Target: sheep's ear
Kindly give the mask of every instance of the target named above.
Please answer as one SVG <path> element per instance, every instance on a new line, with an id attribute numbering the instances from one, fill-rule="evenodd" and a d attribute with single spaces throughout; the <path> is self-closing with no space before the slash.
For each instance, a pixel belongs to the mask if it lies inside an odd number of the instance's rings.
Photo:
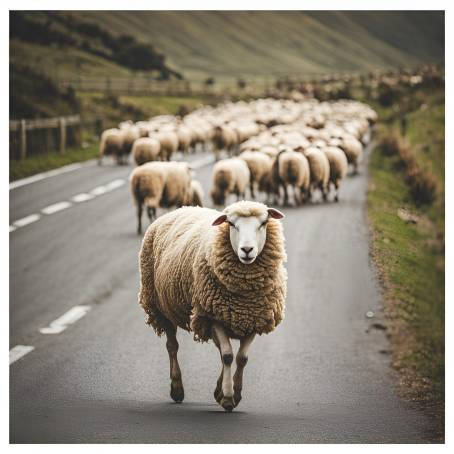
<path id="1" fill-rule="evenodd" d="M 215 220 L 212 224 L 212 226 L 217 226 L 223 223 L 227 220 L 227 215 L 223 214 L 224 215 L 221 215 L 217 218 Z"/>
<path id="2" fill-rule="evenodd" d="M 273 208 L 268 208 L 267 212 L 268 210 L 269 217 L 276 219 L 280 219 L 284 218 L 284 214 L 278 210 Z"/>

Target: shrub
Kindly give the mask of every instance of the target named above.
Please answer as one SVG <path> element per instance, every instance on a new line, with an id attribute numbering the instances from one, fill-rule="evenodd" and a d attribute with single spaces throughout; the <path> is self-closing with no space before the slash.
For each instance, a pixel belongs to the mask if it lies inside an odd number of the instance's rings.
<path id="1" fill-rule="evenodd" d="M 383 137 L 380 144 L 382 152 L 385 156 L 394 156 L 398 155 L 402 140 L 401 136 L 397 130 L 394 130 L 389 133 Z"/>
<path id="2" fill-rule="evenodd" d="M 423 169 L 415 164 L 407 170 L 405 180 L 409 187 L 411 196 L 417 205 L 428 204 L 432 203 L 435 199 L 437 188 L 436 180 L 435 179 L 431 172 Z"/>

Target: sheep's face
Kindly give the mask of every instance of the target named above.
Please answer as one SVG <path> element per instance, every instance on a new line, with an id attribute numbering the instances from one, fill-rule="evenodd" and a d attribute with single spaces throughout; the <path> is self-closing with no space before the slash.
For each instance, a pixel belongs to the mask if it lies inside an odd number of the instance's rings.
<path id="1" fill-rule="evenodd" d="M 262 251 L 266 241 L 266 226 L 270 217 L 280 219 L 284 217 L 282 213 L 272 208 L 270 208 L 262 214 L 255 216 L 240 216 L 233 214 L 226 215 L 226 214 L 220 216 L 214 221 L 213 225 L 218 225 L 224 222 L 228 222 L 230 226 L 230 241 L 232 248 L 242 264 L 252 264 Z"/>

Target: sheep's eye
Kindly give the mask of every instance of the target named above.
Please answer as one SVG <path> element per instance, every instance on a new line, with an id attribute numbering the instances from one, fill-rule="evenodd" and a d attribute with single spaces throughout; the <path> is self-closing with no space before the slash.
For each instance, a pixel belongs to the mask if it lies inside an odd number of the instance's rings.
<path id="1" fill-rule="evenodd" d="M 229 225 L 237 230 L 238 230 L 238 229 L 235 224 L 231 223 L 233 222 L 228 221 Z"/>
<path id="2" fill-rule="evenodd" d="M 262 228 L 266 226 L 268 221 L 266 219 L 260 226 L 260 228 Z"/>

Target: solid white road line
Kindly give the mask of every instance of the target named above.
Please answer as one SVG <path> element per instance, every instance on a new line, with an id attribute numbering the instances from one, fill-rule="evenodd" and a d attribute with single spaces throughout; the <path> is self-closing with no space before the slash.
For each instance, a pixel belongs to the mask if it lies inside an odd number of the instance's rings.
<path id="1" fill-rule="evenodd" d="M 10 225 L 9 227 L 9 231 L 10 233 L 17 229 L 18 228 L 13 225 Z"/>
<path id="2" fill-rule="evenodd" d="M 23 227 L 34 222 L 38 221 L 41 217 L 39 214 L 32 214 L 30 215 L 20 219 L 13 222 L 13 226 L 17 228 L 19 227 Z"/>
<path id="3" fill-rule="evenodd" d="M 10 365 L 24 356 L 28 353 L 34 350 L 34 348 L 35 347 L 31 346 L 18 345 L 14 347 L 9 351 L 9 363 Z"/>
<path id="4" fill-rule="evenodd" d="M 97 160 L 92 160 L 82 163 L 75 163 L 64 166 L 60 168 L 41 173 L 22 179 L 14 181 L 9 184 L 9 188 L 10 190 L 30 184 L 39 181 L 58 175 L 62 174 L 85 167 L 91 166 L 95 164 Z"/>
<path id="5" fill-rule="evenodd" d="M 74 307 L 57 319 L 50 323 L 49 327 L 42 328 L 38 331 L 43 334 L 56 334 L 60 333 L 66 329 L 70 325 L 74 323 L 80 319 L 87 314 L 91 307 L 86 305 L 82 305 Z"/>
<path id="6" fill-rule="evenodd" d="M 57 203 L 56 203 L 46 207 L 45 208 L 41 210 L 41 212 L 47 215 L 55 213 L 71 207 L 73 205 L 69 202 L 65 201 Z"/>

